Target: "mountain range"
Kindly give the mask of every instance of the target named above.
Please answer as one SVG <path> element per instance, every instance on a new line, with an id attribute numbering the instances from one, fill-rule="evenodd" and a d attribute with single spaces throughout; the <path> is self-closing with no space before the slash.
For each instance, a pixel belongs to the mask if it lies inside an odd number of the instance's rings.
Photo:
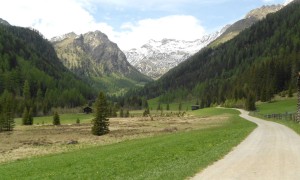
<path id="1" fill-rule="evenodd" d="M 174 67 L 181 63 L 200 50 L 208 45 L 211 46 L 216 46 L 227 41 L 231 39 L 237 35 L 242 31 L 257 22 L 266 17 L 267 14 L 273 13 L 281 9 L 284 5 L 272 5 L 270 6 L 264 6 L 260 8 L 255 9 L 251 11 L 242 19 L 238 21 L 231 25 L 227 25 L 219 31 L 216 32 L 209 35 L 206 35 L 199 39 L 193 41 L 189 41 L 170 39 L 164 39 L 160 41 L 151 40 L 140 48 L 137 48 L 126 51 L 124 51 L 127 58 L 130 63 L 134 66 L 141 72 L 153 78 L 153 79 L 157 79 Z"/>
<path id="2" fill-rule="evenodd" d="M 141 72 L 153 78 L 153 79 L 157 79 L 167 72 L 172 68 L 176 66 L 194 54 L 214 40 L 218 37 L 225 31 L 227 26 L 220 31 L 209 35 L 206 35 L 199 39 L 193 41 L 189 41 L 172 39 L 164 39 L 160 41 L 151 40 L 147 43 L 142 46 L 142 47 L 129 50 L 124 52 L 129 62 L 134 66 Z"/>
<path id="3" fill-rule="evenodd" d="M 124 93 L 129 88 L 149 82 L 150 78 L 142 74 L 131 65 L 127 60 L 125 55 L 116 44 L 110 41 L 106 35 L 99 31 L 89 32 L 84 34 L 78 35 L 74 33 L 69 33 L 59 37 L 52 38 L 51 41 L 54 46 L 60 60 L 69 70 L 81 77 L 90 81 L 95 88 L 104 90 L 113 94 L 117 94 Z"/>
<path id="4" fill-rule="evenodd" d="M 160 101 L 166 103 L 185 100 L 190 97 L 190 100 L 194 99 L 198 99 L 202 107 L 225 103 L 248 99 L 252 100 L 270 101 L 273 95 L 279 93 L 292 92 L 296 90 L 298 72 L 300 68 L 300 35 L 299 31 L 300 25 L 300 0 L 295 1 L 276 12 L 268 15 L 264 18 L 238 34 L 231 40 L 214 47 L 206 47 L 176 67 L 172 69 L 158 80 L 148 84 L 142 89 L 138 91 L 131 92 L 128 94 L 149 98 L 160 97 Z"/>

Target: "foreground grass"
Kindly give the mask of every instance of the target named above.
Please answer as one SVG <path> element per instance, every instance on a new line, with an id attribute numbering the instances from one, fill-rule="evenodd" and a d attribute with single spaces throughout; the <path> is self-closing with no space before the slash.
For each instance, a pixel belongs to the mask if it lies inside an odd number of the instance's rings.
<path id="1" fill-rule="evenodd" d="M 208 129 L 185 132 L 181 132 L 136 140 L 126 141 L 121 143 L 97 147 L 60 154 L 22 160 L 15 162 L 0 165 L 0 173 L 2 179 L 184 179 L 193 175 L 210 164 L 219 159 L 229 152 L 232 148 L 237 145 L 255 128 L 254 124 L 244 120 L 239 117 L 237 112 L 233 110 L 217 109 L 206 109 L 194 112 L 196 115 L 207 116 L 213 114 L 225 114 L 229 115 L 230 121 L 228 121 L 221 126 Z"/>
<path id="2" fill-rule="evenodd" d="M 282 124 L 292 129 L 297 133 L 300 134 L 300 124 L 297 122 L 291 120 L 279 119 L 274 119 L 266 118 L 263 116 L 260 115 L 274 114 L 290 112 L 288 113 L 295 113 L 297 108 L 297 99 L 293 98 L 288 98 L 290 99 L 277 100 L 274 102 L 269 103 L 265 103 L 257 105 L 257 107 L 259 114 L 251 114 L 253 115 L 260 118 L 270 121 L 276 122 L 277 123 Z"/>

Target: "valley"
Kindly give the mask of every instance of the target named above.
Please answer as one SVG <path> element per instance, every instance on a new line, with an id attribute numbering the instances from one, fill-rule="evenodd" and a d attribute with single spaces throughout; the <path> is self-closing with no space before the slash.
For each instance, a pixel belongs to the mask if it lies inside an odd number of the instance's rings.
<path id="1" fill-rule="evenodd" d="M 111 118 L 111 132 L 104 136 L 94 136 L 90 134 L 90 124 L 70 125 L 63 125 L 56 127 L 47 125 L 27 127 L 17 126 L 13 134 L 0 133 L 0 138 L 6 137 L 6 141 L 1 141 L 1 147 L 7 147 L 7 150 L 1 150 L 1 156 L 0 172 L 3 178 L 18 178 L 26 176 L 28 178 L 53 178 L 62 177 L 67 179 L 72 178 L 78 178 L 80 179 L 90 177 L 90 173 L 96 172 L 95 177 L 110 179 L 125 177 L 129 179 L 138 176 L 144 178 L 148 177 L 157 178 L 159 177 L 181 179 L 191 176 L 199 170 L 226 154 L 254 129 L 255 125 L 243 120 L 237 116 L 237 111 L 211 108 L 202 110 L 183 117 L 169 116 L 171 117 L 164 117 L 154 116 L 154 119 L 140 117 L 128 118 Z M 77 140 L 79 144 L 66 144 L 71 140 Z M 13 169 L 17 169 L 21 173 L 14 173 Z M 76 173 L 79 167 L 81 173 Z M 164 168 L 166 167 L 177 167 L 175 168 Z M 6 142 L 14 142 L 13 144 Z"/>
<path id="2" fill-rule="evenodd" d="M 248 178 L 295 179 L 299 178 L 300 157 L 297 151 L 300 146 L 300 129 L 297 104 L 300 97 L 300 0 L 288 0 L 272 6 L 273 1 L 251 2 L 252 11 L 247 1 L 227 2 L 220 6 L 219 2 L 201 4 L 197 1 L 173 2 L 172 7 L 162 2 L 156 7 L 156 2 L 119 4 L 109 4 L 118 2 L 82 1 L 62 1 L 60 6 L 55 6 L 55 14 L 48 15 L 41 11 L 32 15 L 32 20 L 27 13 L 17 18 L 24 21 L 19 23 L 9 16 L 7 11 L 0 10 L 0 179 L 191 179 Z M 20 12 L 27 5 L 20 2 L 16 6 Z M 61 15 L 59 10 L 64 6 L 69 7 Z M 195 16 L 184 14 L 197 9 Z M 198 4 L 184 12 L 187 6 L 192 7 L 190 3 Z M 152 13 L 155 8 L 155 16 L 144 18 Z M 205 10 L 205 15 L 200 21 L 199 16 Z M 48 5 L 58 5 L 50 1 L 44 3 Z M 224 21 L 229 15 L 234 17 Z M 140 16 L 133 16 L 136 12 Z M 42 8 L 37 2 L 36 6 Z"/>

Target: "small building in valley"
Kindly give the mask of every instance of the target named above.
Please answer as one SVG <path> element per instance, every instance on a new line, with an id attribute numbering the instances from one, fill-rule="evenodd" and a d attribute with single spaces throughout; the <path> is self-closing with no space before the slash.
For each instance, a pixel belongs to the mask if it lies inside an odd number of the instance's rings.
<path id="1" fill-rule="evenodd" d="M 93 110 L 92 109 L 92 108 L 87 106 L 88 107 L 83 108 L 84 113 L 89 114 L 90 112 L 91 114 Z"/>
<path id="2" fill-rule="evenodd" d="M 200 105 L 192 105 L 191 108 L 193 111 L 196 110 L 200 109 Z"/>

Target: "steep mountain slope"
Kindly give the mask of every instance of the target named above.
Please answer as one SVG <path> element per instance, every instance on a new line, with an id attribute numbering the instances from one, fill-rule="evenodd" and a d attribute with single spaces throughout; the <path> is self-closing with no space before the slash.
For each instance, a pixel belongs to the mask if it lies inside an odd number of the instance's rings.
<path id="1" fill-rule="evenodd" d="M 255 9 L 249 12 L 245 17 L 245 18 L 240 20 L 229 26 L 223 34 L 219 36 L 216 40 L 212 42 L 209 46 L 213 47 L 225 42 L 233 38 L 239 34 L 239 33 L 247 28 L 251 27 L 252 25 L 266 17 L 268 14 L 276 12 L 282 8 L 283 7 L 285 6 L 281 5 L 272 5 L 270 6 L 264 6 L 260 8 Z"/>
<path id="2" fill-rule="evenodd" d="M 191 56 L 207 45 L 221 35 L 226 29 L 226 27 L 220 31 L 203 37 L 194 41 L 189 41 L 170 39 L 164 39 L 160 41 L 150 40 L 148 43 L 137 49 L 132 49 L 128 51 L 124 51 L 129 62 L 141 72 L 153 78 L 153 79 L 157 79 L 160 77 L 172 68 L 176 66 L 180 63 L 184 61 Z"/>
<path id="3" fill-rule="evenodd" d="M 0 24 L 5 25 L 11 25 L 9 23 L 1 18 L 0 19 Z"/>
<path id="4" fill-rule="evenodd" d="M 150 79 L 136 70 L 136 69 L 129 64 L 123 52 L 119 49 L 117 45 L 109 40 L 107 36 L 99 31 L 91 32 L 81 35 L 77 35 L 74 33 L 70 33 L 60 37 L 56 37 L 51 40 L 62 63 L 73 72 L 82 77 L 90 79 L 96 87 L 115 93 L 121 93 L 126 91 L 129 87 L 151 81 Z"/>
<path id="5" fill-rule="evenodd" d="M 48 113 L 51 107 L 73 107 L 82 105 L 88 101 L 86 100 L 93 98 L 95 94 L 95 91 L 65 68 L 59 60 L 52 45 L 40 35 L 37 31 L 24 28 L 0 24 L 0 95 L 10 93 L 15 97 L 15 112 L 20 115 L 23 111 L 24 107 L 33 109 L 34 113 L 39 114 L 44 113 L 44 114 Z"/>
<path id="6" fill-rule="evenodd" d="M 171 70 L 157 81 L 146 85 L 142 90 L 132 93 L 141 96 L 145 95 L 149 98 L 160 96 L 162 101 L 171 101 L 179 97 L 192 97 L 200 100 L 202 107 L 209 106 L 213 103 L 222 103 L 229 99 L 239 99 L 256 97 L 257 100 L 268 101 L 276 93 L 284 91 L 296 89 L 296 79 L 300 66 L 300 20 L 300 1 L 297 0 L 283 8 L 277 12 L 266 16 L 266 18 L 255 24 L 241 33 L 233 39 L 215 48 L 206 48 Z"/>

